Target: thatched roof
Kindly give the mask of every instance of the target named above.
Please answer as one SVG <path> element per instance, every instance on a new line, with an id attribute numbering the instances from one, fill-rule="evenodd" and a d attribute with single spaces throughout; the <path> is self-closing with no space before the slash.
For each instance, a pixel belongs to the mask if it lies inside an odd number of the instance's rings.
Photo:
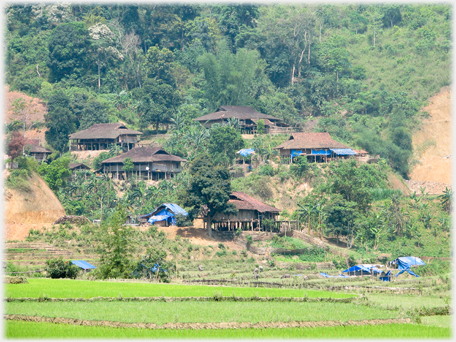
<path id="1" fill-rule="evenodd" d="M 109 123 L 107 124 L 96 124 L 85 130 L 80 131 L 69 135 L 69 140 L 82 139 L 115 139 L 121 135 L 142 135 L 142 133 L 128 128 L 122 123 Z"/>
<path id="2" fill-rule="evenodd" d="M 82 163 L 70 163 L 69 165 L 69 169 L 71 170 L 75 169 L 79 167 L 82 167 L 84 169 L 90 170 L 90 167 Z"/>
<path id="3" fill-rule="evenodd" d="M 289 139 L 289 140 L 274 148 L 279 149 L 316 149 L 333 148 L 337 148 L 348 149 L 349 147 L 332 139 L 329 133 L 302 133 L 293 133 Z"/>
<path id="4" fill-rule="evenodd" d="M 113 157 L 103 161 L 102 164 L 115 163 L 123 163 L 126 158 L 130 158 L 133 163 L 158 162 L 161 161 L 170 161 L 181 162 L 186 160 L 176 156 L 170 154 L 160 147 L 143 146 L 141 147 L 137 147 L 116 157 Z"/>
<path id="5" fill-rule="evenodd" d="M 27 145 L 26 148 L 27 149 L 31 152 L 29 153 L 41 153 L 52 154 L 52 151 L 49 150 L 41 146 L 35 145 Z"/>
<path id="6" fill-rule="evenodd" d="M 247 106 L 221 106 L 216 112 L 205 115 L 193 120 L 197 121 L 202 122 L 233 118 L 244 120 L 247 119 L 256 119 L 254 120 L 263 119 L 267 119 L 273 121 L 281 121 L 281 119 L 268 115 L 258 112 L 251 107 Z"/>
<path id="7" fill-rule="evenodd" d="M 229 203 L 235 204 L 238 210 L 256 210 L 262 213 L 266 212 L 270 212 L 279 213 L 280 210 L 272 206 L 266 204 L 242 192 L 231 192 Z"/>

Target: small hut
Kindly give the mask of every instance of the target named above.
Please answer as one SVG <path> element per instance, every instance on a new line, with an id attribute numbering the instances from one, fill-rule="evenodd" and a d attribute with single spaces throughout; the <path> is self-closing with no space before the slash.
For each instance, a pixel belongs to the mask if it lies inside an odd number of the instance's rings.
<path id="1" fill-rule="evenodd" d="M 185 210 L 178 205 L 173 203 L 164 203 L 156 208 L 150 213 L 146 215 L 139 216 L 141 222 L 147 222 L 153 225 L 167 227 L 171 225 L 176 226 L 176 216 L 179 215 L 187 216 L 189 214 Z"/>

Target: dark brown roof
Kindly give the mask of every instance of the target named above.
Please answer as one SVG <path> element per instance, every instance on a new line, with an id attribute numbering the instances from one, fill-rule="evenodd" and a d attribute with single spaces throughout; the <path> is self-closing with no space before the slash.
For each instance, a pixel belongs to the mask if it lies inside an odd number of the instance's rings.
<path id="1" fill-rule="evenodd" d="M 133 163 L 151 162 L 164 161 L 172 161 L 181 162 L 186 160 L 176 156 L 170 154 L 160 147 L 143 146 L 141 147 L 137 147 L 133 149 L 118 156 L 113 157 L 103 161 L 102 164 L 111 163 L 123 163 L 126 158 L 131 158 Z"/>
<path id="2" fill-rule="evenodd" d="M 232 192 L 230 196 L 229 202 L 235 204 L 238 210 L 256 210 L 262 213 L 267 212 L 275 212 L 279 214 L 280 210 L 264 203 L 242 192 Z"/>
<path id="3" fill-rule="evenodd" d="M 239 119 L 267 119 L 275 121 L 281 121 L 281 119 L 268 115 L 258 112 L 251 107 L 247 106 L 221 106 L 216 112 L 205 115 L 193 120 L 202 122 L 209 121 L 224 119 L 234 118 Z"/>
<path id="4" fill-rule="evenodd" d="M 142 133 L 134 130 L 128 129 L 124 124 L 120 123 L 110 123 L 106 124 L 96 124 L 85 130 L 80 131 L 69 135 L 69 139 L 115 139 L 121 135 L 141 135 Z"/>
<path id="5" fill-rule="evenodd" d="M 82 163 L 70 163 L 69 166 L 70 170 L 72 170 L 76 168 L 81 166 L 85 169 L 90 169 L 90 167 Z"/>
<path id="6" fill-rule="evenodd" d="M 31 152 L 29 153 L 43 153 L 52 154 L 52 151 L 49 150 L 43 147 L 35 145 L 27 145 L 26 148 L 27 149 Z"/>
<path id="7" fill-rule="evenodd" d="M 349 147 L 332 139 L 329 133 L 305 133 L 302 132 L 298 133 L 293 133 L 290 138 L 290 139 L 276 147 L 276 149 L 310 149 L 333 148 L 343 148 L 345 149 Z"/>

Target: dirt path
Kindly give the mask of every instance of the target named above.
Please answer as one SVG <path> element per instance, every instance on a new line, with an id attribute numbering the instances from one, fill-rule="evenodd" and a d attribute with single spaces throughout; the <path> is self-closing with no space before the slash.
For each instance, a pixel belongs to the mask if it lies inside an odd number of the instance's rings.
<path id="1" fill-rule="evenodd" d="M 410 174 L 410 180 L 420 182 L 425 186 L 430 193 L 441 193 L 441 184 L 450 185 L 452 180 L 451 173 L 452 153 L 451 148 L 452 144 L 451 117 L 451 98 L 452 94 L 450 88 L 443 88 L 440 93 L 431 98 L 428 106 L 422 109 L 430 114 L 429 118 L 423 120 L 421 129 L 415 133 L 412 139 L 413 147 L 415 152 L 414 157 L 419 163 L 412 170 Z M 430 182 L 437 182 L 435 190 Z"/>
<path id="2" fill-rule="evenodd" d="M 251 328 L 255 329 L 274 328 L 291 328 L 300 327 L 307 328 L 337 326 L 357 326 L 366 325 L 397 324 L 412 323 L 411 318 L 380 319 L 339 322 L 337 321 L 303 321 L 281 322 L 260 322 L 256 323 L 244 322 L 228 322 L 206 323 L 166 323 L 162 325 L 158 325 L 153 323 L 131 323 L 108 321 L 103 321 L 85 320 L 57 317 L 28 316 L 22 315 L 4 315 L 4 319 L 9 320 L 36 322 L 42 322 L 62 324 L 82 325 L 89 326 L 100 326 L 118 328 L 162 329 L 192 329 L 196 330 L 203 329 L 242 329 Z"/>

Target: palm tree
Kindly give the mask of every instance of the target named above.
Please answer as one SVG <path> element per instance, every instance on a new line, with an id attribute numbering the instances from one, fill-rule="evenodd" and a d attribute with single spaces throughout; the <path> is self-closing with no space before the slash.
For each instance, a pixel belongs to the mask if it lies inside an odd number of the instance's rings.
<path id="1" fill-rule="evenodd" d="M 314 211 L 315 207 L 313 204 L 309 203 L 308 203 L 304 205 L 298 204 L 299 209 L 297 210 L 300 217 L 307 217 L 308 219 L 308 233 L 310 236 L 311 224 L 311 216 Z"/>
<path id="2" fill-rule="evenodd" d="M 452 194 L 452 190 L 447 187 L 445 187 L 445 189 L 442 194 L 438 196 L 439 199 L 442 206 L 444 210 L 448 213 L 451 211 Z"/>

